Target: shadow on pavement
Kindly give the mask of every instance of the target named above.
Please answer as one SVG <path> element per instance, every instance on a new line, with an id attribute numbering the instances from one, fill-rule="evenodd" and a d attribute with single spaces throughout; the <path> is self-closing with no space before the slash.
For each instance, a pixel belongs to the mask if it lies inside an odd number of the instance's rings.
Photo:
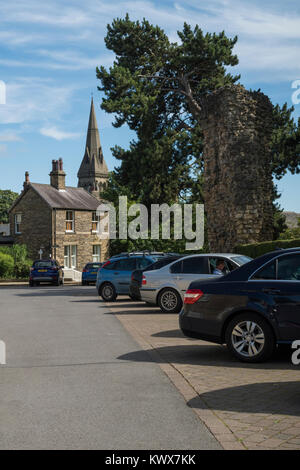
<path id="1" fill-rule="evenodd" d="M 55 296 L 88 297 L 93 297 L 99 301 L 97 294 L 94 288 L 90 288 L 78 286 L 50 286 L 44 285 L 36 287 L 28 287 L 27 289 L 25 285 L 22 289 L 27 291 L 23 293 L 16 293 L 15 295 L 22 297 L 37 297 L 41 296 L 44 297 L 51 296 L 51 297 Z"/>
<path id="2" fill-rule="evenodd" d="M 200 400 L 198 396 L 187 402 L 188 406 L 199 409 L 203 409 L 206 403 L 212 409 L 217 410 L 247 413 L 261 413 L 266 414 L 300 416 L 300 402 L 299 398 L 300 390 L 300 381 L 292 381 L 290 382 L 280 382 L 254 383 L 240 386 L 218 389 L 200 394 Z"/>
<path id="3" fill-rule="evenodd" d="M 264 363 L 250 364 L 240 362 L 231 355 L 225 346 L 205 344 L 201 345 L 180 345 L 168 346 L 153 348 L 160 357 L 160 363 L 172 363 L 188 365 L 195 365 L 212 367 L 212 366 L 228 368 L 263 370 L 292 370 L 299 369 L 299 380 L 300 378 L 300 367 L 291 365 L 291 351 L 286 351 L 278 350 L 270 360 Z M 134 362 L 144 361 L 144 350 L 139 351 L 135 351 L 122 355 L 117 359 L 128 361 L 136 361 Z M 149 352 L 148 360 L 152 362 L 151 354 L 152 350 L 145 350 Z"/>
<path id="4" fill-rule="evenodd" d="M 165 338 L 186 338 L 181 331 L 182 330 L 177 329 L 175 330 L 162 331 L 151 335 L 152 337 Z"/>

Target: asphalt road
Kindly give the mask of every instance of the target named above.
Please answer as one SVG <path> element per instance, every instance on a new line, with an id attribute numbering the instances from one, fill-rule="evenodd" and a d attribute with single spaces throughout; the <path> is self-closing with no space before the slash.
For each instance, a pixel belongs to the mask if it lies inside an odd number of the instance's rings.
<path id="1" fill-rule="evenodd" d="M 0 367 L 0 449 L 7 449 L 177 449 L 219 449 L 219 444 L 199 420 L 157 364 L 149 361 L 148 352 L 140 352 L 138 358 L 133 355 L 131 361 L 123 361 L 121 357 L 137 350 L 137 345 L 114 316 L 96 296 L 94 287 L 65 286 L 61 287 L 43 286 L 32 288 L 24 287 L 0 287 L 0 339 L 6 342 L 7 364 Z"/>

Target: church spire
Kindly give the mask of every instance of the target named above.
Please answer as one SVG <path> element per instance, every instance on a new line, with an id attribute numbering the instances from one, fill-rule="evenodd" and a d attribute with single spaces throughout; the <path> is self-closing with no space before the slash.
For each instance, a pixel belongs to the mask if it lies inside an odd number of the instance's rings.
<path id="1" fill-rule="evenodd" d="M 108 169 L 104 159 L 100 141 L 99 133 L 93 101 L 93 97 L 92 96 L 90 110 L 89 121 L 86 140 L 85 152 L 78 174 L 78 186 L 84 188 L 99 198 L 100 193 L 104 190 L 107 184 L 108 176 Z"/>

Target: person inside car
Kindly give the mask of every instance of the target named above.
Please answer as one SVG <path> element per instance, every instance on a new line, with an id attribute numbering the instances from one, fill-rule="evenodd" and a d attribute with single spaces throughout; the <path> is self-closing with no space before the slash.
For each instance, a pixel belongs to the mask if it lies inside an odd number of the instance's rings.
<path id="1" fill-rule="evenodd" d="M 224 273 L 223 271 L 225 267 L 225 263 L 224 260 L 220 259 L 218 259 L 216 263 L 216 266 L 214 270 L 213 269 L 213 274 L 216 275 L 224 275 Z"/>

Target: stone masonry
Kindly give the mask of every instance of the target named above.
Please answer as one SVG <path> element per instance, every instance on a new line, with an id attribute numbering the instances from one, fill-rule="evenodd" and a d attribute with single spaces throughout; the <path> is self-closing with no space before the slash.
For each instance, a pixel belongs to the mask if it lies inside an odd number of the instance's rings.
<path id="1" fill-rule="evenodd" d="M 217 251 L 224 252 L 233 251 L 237 245 L 262 241 L 272 239 L 272 224 L 273 218 L 272 195 L 272 175 L 270 165 L 270 138 L 272 130 L 272 104 L 267 96 L 259 92 L 247 91 L 242 85 L 225 87 L 213 93 L 206 98 L 205 105 L 206 114 L 202 124 L 204 136 L 204 165 L 205 181 L 204 194 L 209 246 L 211 251 Z"/>
<path id="2" fill-rule="evenodd" d="M 43 256 L 48 258 L 50 254 L 51 250 L 52 218 L 52 210 L 42 198 L 33 190 L 29 190 L 25 188 L 23 196 L 10 212 L 10 220 L 11 234 L 13 235 L 15 243 L 26 245 L 28 249 L 30 258 L 35 259 L 40 258 L 38 253 L 41 248 L 44 250 Z M 20 234 L 16 234 L 15 223 L 15 215 L 21 214 Z"/>

